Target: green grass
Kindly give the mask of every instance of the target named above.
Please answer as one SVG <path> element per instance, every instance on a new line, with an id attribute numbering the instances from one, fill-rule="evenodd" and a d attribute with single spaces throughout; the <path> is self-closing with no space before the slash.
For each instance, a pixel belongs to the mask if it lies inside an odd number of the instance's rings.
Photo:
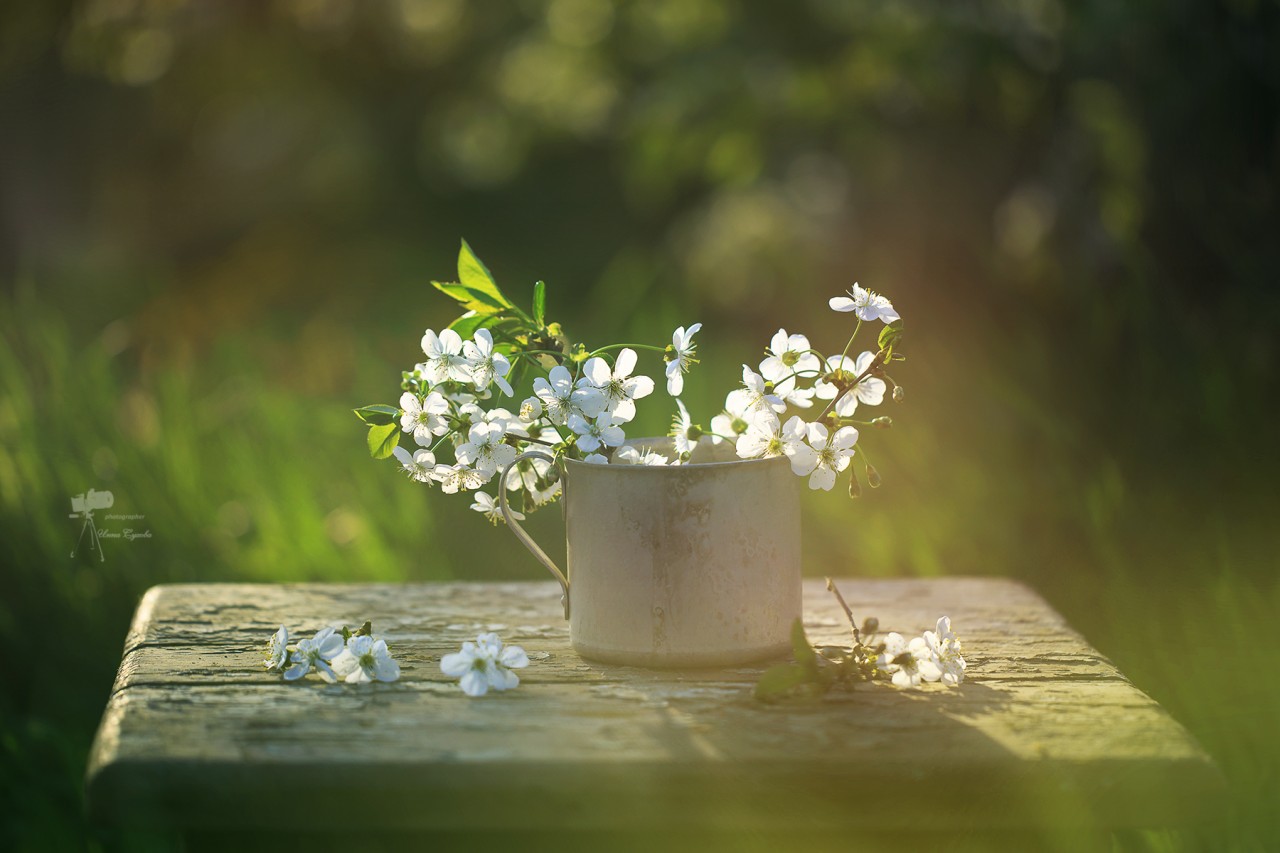
<path id="1" fill-rule="evenodd" d="M 100 335 L 80 336 L 54 306 L 22 289 L 0 308 L 0 524 L 9 558 L 0 610 L 0 639 L 12 654 L 0 705 L 0 797 L 6 804 L 5 846 L 16 851 L 167 844 L 165 839 L 98 836 L 80 817 L 80 779 L 136 598 L 151 584 L 172 581 L 416 580 L 450 578 L 542 578 L 541 571 L 503 531 L 493 531 L 461 501 L 419 489 L 368 457 L 351 406 L 393 395 L 396 370 L 373 346 L 354 345 L 348 382 L 319 391 L 264 367 L 272 335 L 253 327 L 224 338 L 194 359 L 161 359 L 150 366 L 128 352 L 112 356 Z M 1126 836 L 1123 845 L 1136 850 L 1265 849 L 1280 840 L 1277 716 L 1280 684 L 1269 672 L 1271 617 L 1280 607 L 1266 502 L 1190 502 L 1181 475 L 1159 482 L 1122 474 L 1123 459 L 1077 459 L 1066 436 L 1061 456 L 1029 466 L 1025 446 L 982 434 L 983 422 L 946 416 L 959 392 L 941 354 L 920 346 L 911 357 L 934 366 L 915 378 L 892 434 L 871 436 L 887 486 L 854 502 L 839 493 L 806 497 L 807 572 L 863 574 L 994 573 L 1024 578 L 1040 590 L 1100 649 L 1192 731 L 1223 769 L 1233 788 L 1221 820 L 1200 834 L 1151 833 Z M 107 560 L 68 557 L 78 525 L 69 518 L 69 497 L 90 487 L 114 491 L 117 512 L 144 513 L 151 540 L 106 542 Z M 721 369 L 691 378 L 691 399 L 709 409 Z M 557 512 L 535 517 L 534 535 L 551 542 L 560 534 Z M 992 380 L 989 400 L 1012 399 L 1020 388 L 1008 376 Z M 711 335 L 705 341 L 730 351 L 759 345 Z M 1030 423 L 1048 417 L 1033 400 L 1021 399 Z M 656 413 L 646 429 L 660 429 L 665 413 Z"/>

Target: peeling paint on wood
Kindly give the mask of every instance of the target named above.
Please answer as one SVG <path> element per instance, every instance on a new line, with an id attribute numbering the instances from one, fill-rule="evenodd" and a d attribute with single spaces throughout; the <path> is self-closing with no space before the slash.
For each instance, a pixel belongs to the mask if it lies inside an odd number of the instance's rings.
<path id="1" fill-rule="evenodd" d="M 572 652 L 555 582 L 398 585 L 172 585 L 150 590 L 139 607 L 92 754 L 87 785 L 91 811 L 103 823 L 237 829 L 310 819 L 280 805 L 282 794 L 320 804 L 340 798 L 344 811 L 377 813 L 384 828 L 496 829 L 613 828 L 822 828 L 918 826 L 923 796 L 934 820 L 998 827 L 1050 824 L 1097 827 L 1176 825 L 1206 815 L 1223 789 L 1218 771 L 1186 732 L 1026 587 L 1006 579 L 840 580 L 857 618 L 876 615 L 884 631 L 918 634 L 946 612 L 965 644 L 969 679 L 959 687 L 901 691 L 884 684 L 858 685 L 811 704 L 758 705 L 750 694 L 762 667 L 661 671 L 593 663 Z M 315 678 L 290 684 L 262 668 L 264 642 L 280 623 L 304 637 L 325 625 L 356 624 L 369 617 L 402 665 L 402 681 L 389 685 L 327 685 Z M 439 669 L 439 658 L 486 629 L 526 648 L 532 661 L 514 692 L 470 700 Z M 815 643 L 847 643 L 848 623 L 820 580 L 804 583 L 805 626 Z"/>

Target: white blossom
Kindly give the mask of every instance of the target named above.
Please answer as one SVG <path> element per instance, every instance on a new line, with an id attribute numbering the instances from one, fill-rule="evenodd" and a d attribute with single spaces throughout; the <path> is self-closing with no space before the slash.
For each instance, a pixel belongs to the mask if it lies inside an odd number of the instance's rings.
<path id="1" fill-rule="evenodd" d="M 333 627 L 323 627 L 312 638 L 299 641 L 291 656 L 292 665 L 284 674 L 285 680 L 295 680 L 303 677 L 314 667 L 325 681 L 333 684 L 339 679 L 331 666 L 332 661 L 344 650 L 344 641 L 342 635 L 336 633 Z"/>
<path id="2" fill-rule="evenodd" d="M 628 422 L 634 418 L 636 411 L 635 401 L 651 394 L 655 387 L 652 378 L 642 375 L 632 376 L 637 362 L 637 354 L 633 349 L 625 348 L 619 352 L 612 369 L 604 358 L 592 357 L 583 366 L 583 382 L 600 390 L 605 399 L 605 410 L 621 422 Z"/>
<path id="3" fill-rule="evenodd" d="M 483 413 L 482 422 L 499 426 L 503 431 L 504 435 L 524 438 L 528 437 L 528 424 L 505 408 L 498 407 Z"/>
<path id="4" fill-rule="evenodd" d="M 463 344 L 463 353 L 470 370 L 471 381 L 478 390 L 484 391 L 492 383 L 496 383 L 506 396 L 512 396 L 513 390 L 506 378 L 511 368 L 510 362 L 503 354 L 495 352 L 491 332 L 487 329 L 477 329 L 473 341 L 468 341 Z"/>
<path id="5" fill-rule="evenodd" d="M 491 689 L 498 691 L 513 689 L 519 684 L 519 678 L 512 670 L 528 666 L 529 660 L 523 648 L 516 646 L 505 646 L 495 632 L 478 635 L 476 642 L 465 641 L 459 652 L 444 655 L 440 663 L 441 671 L 446 675 L 460 678 L 460 688 L 469 696 L 476 697 L 484 695 Z"/>
<path id="6" fill-rule="evenodd" d="M 798 378 L 815 376 L 822 368 L 821 359 L 812 352 L 808 338 L 801 334 L 788 335 L 785 329 L 779 329 L 772 338 L 767 356 L 760 364 L 760 374 L 774 385 L 776 395 L 802 408 L 811 405 L 812 389 L 799 387 Z"/>
<path id="7" fill-rule="evenodd" d="M 454 465 L 438 464 L 434 470 L 432 475 L 441 485 L 442 492 L 449 494 L 477 489 L 487 483 L 492 476 L 492 472 L 487 474 L 465 465 Z"/>
<path id="8" fill-rule="evenodd" d="M 930 652 L 923 638 L 917 637 L 908 642 L 900 633 L 892 632 L 886 636 L 884 650 L 877 660 L 877 668 L 881 671 L 892 675 L 892 682 L 899 687 L 906 688 L 918 686 L 922 679 L 921 665 L 928 662 Z"/>
<path id="9" fill-rule="evenodd" d="M 735 448 L 739 458 L 769 458 L 785 456 L 790 460 L 794 474 L 803 476 L 810 473 L 815 462 L 816 453 L 805 441 L 807 434 L 807 424 L 797 416 L 793 416 L 783 425 L 775 413 L 767 412 L 753 420 L 745 433 L 738 438 Z"/>
<path id="10" fill-rule="evenodd" d="M 787 404 L 779 397 L 768 390 L 764 378 L 752 370 L 749 366 L 744 364 L 742 375 L 742 387 L 730 392 L 730 396 L 737 395 L 732 402 L 726 397 L 726 408 L 733 407 L 738 408 L 751 417 L 768 412 L 785 413 Z"/>
<path id="11" fill-rule="evenodd" d="M 617 447 L 627 438 L 621 425 L 623 421 L 603 411 L 596 419 L 589 420 L 576 414 L 570 414 L 568 421 L 568 428 L 579 436 L 575 445 L 584 452 L 594 452 L 601 447 Z"/>
<path id="12" fill-rule="evenodd" d="M 701 328 L 702 323 L 696 323 L 686 329 L 680 326 L 673 334 L 672 344 L 666 357 L 668 360 L 665 369 L 668 395 L 678 397 L 683 391 L 683 375 L 688 372 L 691 364 L 695 363 L 696 345 L 693 341 L 693 337 Z"/>
<path id="13" fill-rule="evenodd" d="M 288 630 L 282 624 L 277 631 L 269 639 L 267 645 L 266 656 L 263 662 L 265 667 L 269 670 L 283 670 L 289 658 L 289 653 L 287 648 L 288 640 Z"/>
<path id="14" fill-rule="evenodd" d="M 607 457 L 600 453 L 591 453 L 584 457 L 583 462 L 590 464 L 605 465 L 609 464 L 609 461 Z"/>
<path id="15" fill-rule="evenodd" d="M 938 620 L 934 631 L 925 631 L 922 638 L 930 653 L 927 667 L 921 663 L 922 676 L 929 681 L 939 681 L 948 686 L 955 686 L 963 681 L 967 664 L 961 653 L 961 644 L 958 638 L 952 631 L 949 617 L 943 616 Z"/>
<path id="16" fill-rule="evenodd" d="M 820 489 L 829 491 L 834 486 L 836 475 L 847 468 L 854 453 L 859 434 L 855 428 L 846 426 L 831 433 L 823 423 L 810 423 L 807 429 L 807 442 L 814 452 L 811 465 L 808 459 L 804 465 L 797 466 L 793 464 L 793 470 L 801 476 L 810 475 L 809 484 L 810 489 Z"/>
<path id="17" fill-rule="evenodd" d="M 404 392 L 400 399 L 400 407 L 403 412 L 400 421 L 402 431 L 412 433 L 416 442 L 421 446 L 431 446 L 434 436 L 444 435 L 450 429 L 446 415 L 450 412 L 450 404 L 440 393 L 432 392 L 423 400 L 419 400 L 418 396 L 411 392 Z"/>
<path id="18" fill-rule="evenodd" d="M 832 410 L 841 418 L 853 416 L 860 402 L 869 405 L 880 405 L 883 401 L 887 383 L 877 377 L 861 375 L 871 366 L 876 354 L 864 350 L 855 361 L 845 356 L 831 356 L 827 362 L 827 373 L 839 372 L 847 377 L 846 381 L 851 382 L 857 377 L 862 376 L 855 385 L 849 387 L 836 403 Z M 835 384 L 819 379 L 815 385 L 817 398 L 830 400 L 835 397 L 839 390 Z"/>
<path id="19" fill-rule="evenodd" d="M 614 454 L 613 461 L 618 464 L 657 466 L 666 466 L 669 462 L 669 458 L 648 448 L 637 449 L 635 446 L 627 445 L 617 449 Z"/>
<path id="20" fill-rule="evenodd" d="M 711 419 L 712 442 L 717 444 L 725 440 L 733 440 L 746 433 L 753 418 L 751 411 L 751 395 L 743 389 L 734 389 L 726 397 L 724 410 Z"/>
<path id="21" fill-rule="evenodd" d="M 530 497 L 536 506 L 541 506 L 551 502 L 558 498 L 562 491 L 562 484 L 557 474 L 557 477 L 548 481 L 545 486 L 532 488 L 529 492 Z"/>
<path id="22" fill-rule="evenodd" d="M 558 470 L 553 463 L 544 458 L 536 457 L 523 459 L 508 470 L 504 485 L 510 491 L 525 490 L 537 507 L 556 499 L 561 492 Z"/>
<path id="23" fill-rule="evenodd" d="M 519 410 L 519 416 L 521 420 L 530 423 L 537 421 L 543 414 L 544 408 L 540 399 L 536 396 L 532 396 L 527 398 L 523 401 Z"/>
<path id="24" fill-rule="evenodd" d="M 669 434 L 673 440 L 673 444 L 678 458 L 686 458 L 694 452 L 702 433 L 700 429 L 694 424 L 686 407 L 680 399 L 676 398 L 678 413 L 674 416 Z"/>
<path id="25" fill-rule="evenodd" d="M 420 343 L 427 360 L 420 365 L 424 375 L 433 384 L 449 381 L 470 382 L 470 370 L 467 360 L 462 354 L 463 342 L 457 332 L 451 329 L 445 329 L 438 336 L 433 330 L 427 329 Z"/>
<path id="26" fill-rule="evenodd" d="M 481 490 L 474 493 L 474 501 L 471 505 L 471 509 L 482 514 L 492 524 L 505 523 L 505 519 L 501 511 L 500 501 Z M 524 520 L 525 516 L 511 507 L 510 512 L 515 521 Z"/>
<path id="27" fill-rule="evenodd" d="M 392 682 L 400 677 L 400 666 L 391 656 L 385 641 L 366 635 L 352 637 L 347 641 L 345 649 L 332 660 L 332 667 L 335 673 L 348 683 L 365 683 L 373 681 Z"/>
<path id="28" fill-rule="evenodd" d="M 545 408 L 546 414 L 553 424 L 560 426 L 566 425 L 570 415 L 575 413 L 585 418 L 593 418 L 602 412 L 606 404 L 604 396 L 598 389 L 589 386 L 575 387 L 572 375 L 563 365 L 557 365 L 551 369 L 547 378 L 540 377 L 534 380 L 533 386 L 534 392 Z"/>
<path id="29" fill-rule="evenodd" d="M 890 323 L 899 319 L 899 315 L 887 298 L 859 286 L 856 282 L 848 292 L 849 296 L 834 297 L 828 301 L 833 310 L 843 313 L 854 312 L 862 321 L 872 321 L 879 319 L 886 323 Z"/>
<path id="30" fill-rule="evenodd" d="M 397 446 L 393 450 L 394 457 L 401 463 L 403 471 L 412 479 L 418 482 L 429 483 L 434 479 L 433 475 L 436 467 L 436 461 L 434 455 L 430 451 L 423 449 L 418 450 L 411 455 L 404 447 Z"/>
<path id="31" fill-rule="evenodd" d="M 485 476 L 486 481 L 496 472 L 513 462 L 518 454 L 516 448 L 504 442 L 505 432 L 502 424 L 481 422 L 471 426 L 467 441 L 456 448 L 456 458 L 459 463 L 470 466 Z"/>

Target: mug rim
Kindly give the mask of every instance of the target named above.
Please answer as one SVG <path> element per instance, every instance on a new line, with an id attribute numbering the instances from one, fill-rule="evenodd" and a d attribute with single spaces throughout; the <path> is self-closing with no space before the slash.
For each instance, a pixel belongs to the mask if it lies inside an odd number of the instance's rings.
<path id="1" fill-rule="evenodd" d="M 640 470 L 660 472 L 678 471 L 684 469 L 709 469 L 733 466 L 769 464 L 788 461 L 786 456 L 777 456 L 746 459 L 736 459 L 708 462 L 689 462 L 678 465 L 652 465 L 608 464 L 589 463 L 582 460 L 563 457 L 565 465 L 580 466 L 592 469 L 621 471 L 626 470 Z M 639 446 L 669 440 L 669 436 L 659 436 L 646 438 L 628 439 L 622 446 Z"/>

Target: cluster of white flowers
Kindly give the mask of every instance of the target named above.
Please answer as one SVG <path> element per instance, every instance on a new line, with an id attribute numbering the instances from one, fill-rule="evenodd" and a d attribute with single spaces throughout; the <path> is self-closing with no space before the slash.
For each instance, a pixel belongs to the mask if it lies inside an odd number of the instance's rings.
<path id="1" fill-rule="evenodd" d="M 757 366 L 743 365 L 741 386 L 729 392 L 707 429 L 693 419 L 681 398 L 686 374 L 697 363 L 699 322 L 675 329 L 669 345 L 611 344 L 592 351 L 570 341 L 557 323 L 546 320 L 546 285 L 536 283 L 531 313 L 509 300 L 464 240 L 460 253 L 457 283 L 432 282 L 466 310 L 444 331 L 426 330 L 420 342 L 424 358 L 405 373 L 399 406 L 371 405 L 355 412 L 369 427 L 369 450 L 377 458 L 394 457 L 407 477 L 449 493 L 472 493 L 471 508 L 496 525 L 504 520 L 503 499 L 529 513 L 559 497 L 562 457 L 596 464 L 679 465 L 689 462 L 699 444 L 729 444 L 741 459 L 785 457 L 797 475 L 808 478 L 810 489 L 831 490 L 859 451 L 868 484 L 878 486 L 879 477 L 859 443 L 861 426 L 890 427 L 891 418 L 855 419 L 860 407 L 881 405 L 891 385 L 895 401 L 903 394 L 885 368 L 904 357 L 893 350 L 901 335 L 900 317 L 888 299 L 856 284 L 846 294 L 828 300 L 832 311 L 855 314 L 856 326 L 840 354 L 830 356 L 813 349 L 807 336 L 778 329 Z M 639 349 L 661 354 L 667 392 L 676 404 L 668 449 L 627 446 L 627 428 L 637 414 L 637 402 L 654 393 L 655 379 L 637 372 Z M 874 348 L 850 354 L 863 323 L 885 323 Z M 526 372 L 532 370 L 531 392 L 514 411 L 489 401 L 514 398 Z M 861 493 L 857 474 L 850 471 L 850 494 Z M 516 459 L 529 450 L 542 450 L 544 457 Z M 403 447 L 410 435 L 417 448 Z"/>
<path id="2" fill-rule="evenodd" d="M 787 457 L 795 474 L 808 477 L 810 489 L 832 490 L 838 475 L 849 467 L 861 433 L 852 423 L 868 424 L 851 419 L 860 404 L 875 406 L 882 404 L 887 389 L 880 352 L 865 351 L 852 360 L 846 353 L 827 357 L 813 349 L 806 335 L 777 330 L 757 371 L 744 364 L 741 386 L 727 394 L 723 411 L 711 420 L 711 441 L 732 441 L 738 456 L 745 459 Z M 887 324 L 900 319 L 887 298 L 855 285 L 847 296 L 830 299 L 832 310 L 856 313 L 859 327 L 863 321 L 880 320 Z M 797 414 L 783 420 L 789 408 L 812 410 L 816 400 L 828 401 L 825 407 L 809 421 Z M 873 485 L 879 481 L 873 471 L 868 475 Z M 887 419 L 879 419 L 878 425 L 887 425 Z M 682 425 L 678 420 L 674 431 L 680 431 Z"/>
<path id="3" fill-rule="evenodd" d="M 441 670 L 446 675 L 459 678 L 459 684 L 464 693 L 473 697 L 485 695 L 488 690 L 503 691 L 515 688 L 519 683 L 519 676 L 512 670 L 527 667 L 530 660 L 521 646 L 506 646 L 496 633 L 483 633 L 478 636 L 475 642 L 465 641 L 459 652 L 445 655 L 441 661 Z"/>
<path id="4" fill-rule="evenodd" d="M 467 342 L 449 328 L 438 334 L 428 329 L 421 340 L 426 359 L 405 375 L 409 389 L 400 398 L 399 425 L 422 448 L 412 453 L 398 445 L 392 450 L 404 473 L 417 482 L 439 485 L 444 493 L 475 492 L 471 508 L 495 524 L 503 522 L 499 498 L 482 490 L 523 451 L 542 445 L 554 453 L 573 447 L 578 456 L 591 463 L 614 463 L 635 464 L 666 464 L 666 456 L 622 446 L 626 439 L 625 427 L 636 416 L 636 402 L 655 391 L 654 379 L 636 372 L 638 353 L 631 346 L 606 347 L 579 360 L 568 360 L 576 369 L 557 363 L 532 382 L 533 395 L 524 400 L 515 414 L 503 407 L 484 409 L 480 404 L 493 398 L 492 385 L 509 397 L 514 392 L 508 380 L 513 365 L 495 346 L 491 332 L 482 328 Z M 544 459 L 527 459 L 511 470 L 498 488 L 524 493 L 524 505 L 537 507 L 556 499 L 561 491 L 556 468 Z M 678 394 L 697 348 L 692 339 L 701 324 L 675 330 L 671 348 L 650 347 L 664 352 L 668 390 Z M 438 461 L 437 454 L 451 442 L 455 462 Z M 520 521 L 525 516 L 513 510 L 512 516 Z"/>
<path id="5" fill-rule="evenodd" d="M 877 658 L 877 669 L 892 676 L 892 682 L 897 686 L 905 688 L 918 686 L 921 682 L 940 682 L 948 686 L 955 686 L 963 681 L 966 668 L 966 663 L 961 653 L 961 643 L 951 628 L 950 617 L 944 616 L 938 620 L 935 629 L 908 641 L 900 634 L 893 632 L 886 635 L 883 652 Z"/>
<path id="6" fill-rule="evenodd" d="M 340 632 L 332 627 L 323 627 L 312 638 L 299 640 L 294 647 L 289 647 L 289 632 L 283 624 L 269 639 L 264 665 L 268 670 L 282 672 L 285 680 L 298 680 L 314 670 L 327 682 L 363 683 L 372 681 L 395 682 L 400 676 L 400 665 L 392 658 L 385 640 L 377 638 L 370 633 L 352 635 L 344 629 Z"/>

